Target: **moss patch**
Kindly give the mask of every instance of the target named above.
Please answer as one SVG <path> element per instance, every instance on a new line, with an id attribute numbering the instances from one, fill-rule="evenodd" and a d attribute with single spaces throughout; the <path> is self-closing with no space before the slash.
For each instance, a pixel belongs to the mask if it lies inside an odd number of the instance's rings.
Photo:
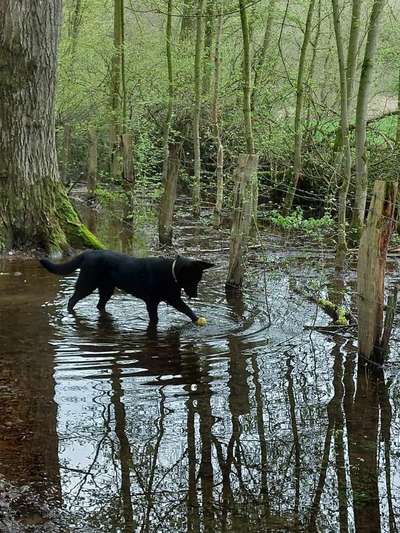
<path id="1" fill-rule="evenodd" d="M 349 325 L 349 322 L 346 309 L 344 306 L 337 306 L 332 302 L 326 299 L 318 299 L 317 303 L 328 315 L 332 317 L 336 324 L 339 325 L 345 326 Z"/>
<path id="2" fill-rule="evenodd" d="M 105 247 L 95 235 L 83 224 L 68 197 L 62 192 L 59 204 L 58 215 L 61 226 L 65 234 L 66 239 L 64 238 L 66 244 L 76 248 L 81 248 L 104 249 Z M 59 240 L 60 248 L 64 249 L 64 243 Z"/>

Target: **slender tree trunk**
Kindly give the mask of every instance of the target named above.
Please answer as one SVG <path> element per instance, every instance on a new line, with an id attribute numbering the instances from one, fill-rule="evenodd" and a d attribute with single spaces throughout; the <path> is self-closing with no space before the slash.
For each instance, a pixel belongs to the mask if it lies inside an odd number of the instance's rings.
<path id="1" fill-rule="evenodd" d="M 311 86 L 314 76 L 317 54 L 318 47 L 321 34 L 321 8 L 322 0 L 318 1 L 317 17 L 317 21 L 316 25 L 315 36 L 312 41 L 310 36 L 310 42 L 312 46 L 312 53 L 309 70 L 305 84 L 307 85 L 308 91 L 307 111 L 306 116 L 306 135 L 307 139 L 305 139 L 306 143 L 312 138 L 313 132 L 310 127 L 311 112 L 312 106 Z"/>
<path id="2" fill-rule="evenodd" d="M 93 198 L 96 194 L 97 176 L 97 133 L 95 127 L 91 126 L 88 131 L 89 144 L 88 151 L 88 158 L 87 181 L 88 193 L 89 197 Z"/>
<path id="3" fill-rule="evenodd" d="M 61 0 L 42 2 L 3 0 L 0 4 L 0 59 L 2 74 L 0 84 L 0 248 L 15 248 L 24 249 L 41 248 L 48 252 L 69 248 L 68 244 L 84 246 L 102 246 L 80 221 L 68 199 L 59 177 L 55 144 L 54 99 L 59 29 L 61 21 Z"/>
<path id="4" fill-rule="evenodd" d="M 182 145 L 180 142 L 170 142 L 170 131 L 172 123 L 174 100 L 175 96 L 173 70 L 172 43 L 172 18 L 173 0 L 168 0 L 168 9 L 166 31 L 166 48 L 168 79 L 168 108 L 164 128 L 164 136 L 163 140 L 164 148 L 164 154 L 162 178 L 164 189 L 160 200 L 159 221 L 159 240 L 160 244 L 171 244 L 173 235 L 172 226 L 176 195 L 177 182 L 180 163 L 180 157 Z"/>
<path id="5" fill-rule="evenodd" d="M 215 141 L 217 150 L 216 161 L 216 203 L 214 213 L 214 223 L 215 227 L 219 227 L 221 224 L 221 217 L 223 204 L 224 188 L 223 166 L 224 162 L 224 150 L 221 137 L 219 113 L 220 115 L 219 100 L 220 66 L 221 60 L 220 55 L 220 51 L 223 28 L 223 9 L 221 4 L 218 9 L 218 15 L 214 56 L 213 98 L 212 109 L 212 119 Z"/>
<path id="6" fill-rule="evenodd" d="M 396 135 L 396 146 L 398 151 L 400 152 L 400 70 L 399 68 L 398 87 L 398 110 L 397 124 Z"/>
<path id="7" fill-rule="evenodd" d="M 208 95 L 210 91 L 211 85 L 212 61 L 212 47 L 214 38 L 215 30 L 215 0 L 208 0 L 205 15 L 205 29 L 204 52 L 203 75 L 202 84 L 202 88 L 204 96 Z"/>
<path id="8" fill-rule="evenodd" d="M 349 114 L 352 113 L 352 101 L 354 90 L 355 77 L 357 69 L 357 59 L 360 35 L 361 22 L 360 20 L 362 0 L 352 0 L 352 14 L 347 56 L 347 68 L 346 72 L 347 78 L 347 101 Z"/>
<path id="9" fill-rule="evenodd" d="M 135 178 L 133 160 L 133 146 L 132 135 L 129 133 L 123 133 L 121 136 L 122 153 L 123 163 L 123 183 L 125 190 L 133 192 L 135 182 Z"/>
<path id="10" fill-rule="evenodd" d="M 110 173 L 113 180 L 119 180 L 123 173 L 123 165 L 121 135 L 123 131 L 124 116 L 123 115 L 123 65 L 123 53 L 124 39 L 123 32 L 124 0 L 114 0 L 114 51 L 111 63 L 111 103 L 112 123 L 110 131 L 111 157 L 111 169 Z"/>
<path id="11" fill-rule="evenodd" d="M 307 51 L 310 41 L 312 26 L 312 20 L 315 3 L 315 0 L 311 0 L 309 4 L 304 35 L 300 55 L 296 88 L 296 105 L 294 127 L 294 156 L 293 177 L 288 189 L 284 202 L 284 213 L 288 213 L 292 207 L 296 190 L 302 171 L 302 124 L 301 124 L 304 99 L 304 84 L 303 82 L 305 74 L 306 59 Z"/>
<path id="12" fill-rule="evenodd" d="M 75 0 L 74 6 L 72 10 L 69 22 L 69 37 L 70 41 L 71 63 L 72 71 L 75 64 L 77 46 L 82 17 L 82 0 Z"/>
<path id="13" fill-rule="evenodd" d="M 347 73 L 347 101 L 349 118 L 353 112 L 353 98 L 355 79 L 357 68 L 357 60 L 359 49 L 360 31 L 361 23 L 360 19 L 361 11 L 361 0 L 352 0 L 352 15 L 351 22 L 348 45 L 346 75 Z M 334 167 L 335 169 L 339 167 L 342 159 L 342 150 L 341 128 L 339 127 L 337 131 L 333 150 L 335 161 Z"/>
<path id="14" fill-rule="evenodd" d="M 239 0 L 240 13 L 243 42 L 243 52 L 244 56 L 243 61 L 243 109 L 247 152 L 250 154 L 255 154 L 255 146 L 252 125 L 251 98 L 252 90 L 251 67 L 249 28 L 247 16 L 246 0 Z"/>
<path id="15" fill-rule="evenodd" d="M 260 76 L 263 70 L 266 58 L 270 49 L 272 31 L 272 27 L 275 17 L 277 0 L 270 0 L 268 7 L 267 19 L 266 22 L 264 36 L 262 46 L 257 60 L 254 66 L 254 78 L 253 87 L 251 93 L 251 109 L 254 113 L 256 105 L 257 92 L 259 87 Z"/>
<path id="16" fill-rule="evenodd" d="M 239 2 L 241 25 L 243 41 L 243 74 L 242 78 L 243 88 L 243 108 L 245 131 L 247 151 L 249 155 L 255 155 L 255 147 L 252 123 L 253 118 L 252 113 L 252 83 L 251 68 L 250 45 L 249 24 L 248 24 L 246 0 L 238 0 Z M 252 173 L 250 177 L 252 181 L 251 187 L 252 189 L 252 215 L 255 221 L 257 217 L 258 201 L 258 181 L 257 171 Z"/>
<path id="17" fill-rule="evenodd" d="M 194 170 L 193 193 L 193 214 L 196 218 L 200 216 L 201 194 L 201 160 L 200 137 L 201 92 L 201 77 L 202 68 L 201 61 L 203 48 L 204 34 L 203 13 L 205 0 L 197 0 L 196 33 L 195 53 L 194 74 L 194 90 L 195 96 L 193 116 L 193 132 L 194 154 Z"/>
<path id="18" fill-rule="evenodd" d="M 181 24 L 179 40 L 183 42 L 188 39 L 189 36 L 193 33 L 194 29 L 193 4 L 194 0 L 183 0 L 183 15 L 181 20 Z"/>
<path id="19" fill-rule="evenodd" d="M 82 0 L 75 0 L 75 2 L 70 15 L 68 31 L 69 43 L 70 43 L 69 74 L 71 80 L 75 79 L 76 54 L 80 29 L 82 18 Z M 64 184 L 69 184 L 69 161 L 71 137 L 71 132 L 72 128 L 70 123 L 68 123 L 69 118 L 64 119 L 64 127 L 63 144 L 61 154 L 61 160 L 59 165 L 61 178 Z"/>
<path id="20" fill-rule="evenodd" d="M 357 276 L 358 311 L 359 349 L 360 354 L 369 359 L 377 359 L 382 363 L 382 355 L 380 351 L 382 337 L 384 301 L 384 285 L 387 251 L 394 225 L 394 216 L 397 194 L 397 182 L 375 181 L 367 222 L 361 237 L 359 249 Z"/>
<path id="21" fill-rule="evenodd" d="M 167 164 L 168 162 L 167 173 L 167 178 L 164 183 L 164 190 L 160 200 L 159 223 L 159 244 L 168 245 L 172 244 L 173 232 L 173 219 L 176 197 L 177 185 L 181 156 L 182 146 L 182 142 L 175 142 L 170 143 Z"/>
<path id="22" fill-rule="evenodd" d="M 374 2 L 371 14 L 363 63 L 361 71 L 357 102 L 355 135 L 356 163 L 356 188 L 353 212 L 353 218 L 352 223 L 353 227 L 357 232 L 362 227 L 364 223 L 367 194 L 368 177 L 367 168 L 366 134 L 369 92 L 372 80 L 372 75 L 375 59 L 378 41 L 380 19 L 382 15 L 385 0 L 374 0 Z"/>
<path id="23" fill-rule="evenodd" d="M 338 234 L 336 254 L 336 269 L 343 269 L 347 250 L 346 229 L 346 211 L 348 190 L 351 177 L 351 155 L 349 139 L 349 126 L 348 111 L 347 88 L 346 70 L 343 41 L 341 29 L 339 4 L 337 0 L 332 0 L 333 18 L 337 50 L 340 80 L 341 126 L 341 133 L 343 152 L 343 173 L 341 185 L 339 189 L 338 210 Z"/>

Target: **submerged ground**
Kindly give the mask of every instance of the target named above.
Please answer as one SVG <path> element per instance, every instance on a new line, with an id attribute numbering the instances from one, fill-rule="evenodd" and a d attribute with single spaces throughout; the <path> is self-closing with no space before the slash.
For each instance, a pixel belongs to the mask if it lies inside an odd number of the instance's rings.
<path id="1" fill-rule="evenodd" d="M 119 292 L 110 300 L 107 316 L 98 315 L 95 294 L 78 304 L 75 317 L 68 314 L 65 307 L 76 276 L 58 278 L 41 269 L 37 261 L 10 257 L 0 261 L 0 531 L 166 532 L 233 531 L 396 531 L 400 524 L 400 387 L 399 320 L 397 315 L 389 359 L 384 369 L 358 374 L 354 329 L 342 329 L 334 335 L 303 327 L 329 324 L 329 318 L 301 295 L 305 286 L 325 297 L 333 278 L 330 251 L 321 244 L 308 245 L 264 233 L 255 242 L 249 257 L 247 281 L 243 297 L 227 297 L 224 290 L 227 261 L 227 232 L 214 232 L 207 217 L 198 225 L 181 215 L 175 249 L 185 255 L 212 260 L 218 267 L 205 273 L 199 300 L 193 306 L 210 321 L 204 329 L 193 326 L 185 317 L 161 305 L 158 335 L 147 335 L 145 304 Z M 160 255 L 147 228 L 138 228 L 133 243 L 126 239 L 120 226 L 100 216 L 102 237 L 114 247 L 141 254 Z M 354 274 L 350 271 L 346 280 L 347 300 L 351 306 Z M 397 262 L 391 261 L 389 283 L 398 281 Z"/>

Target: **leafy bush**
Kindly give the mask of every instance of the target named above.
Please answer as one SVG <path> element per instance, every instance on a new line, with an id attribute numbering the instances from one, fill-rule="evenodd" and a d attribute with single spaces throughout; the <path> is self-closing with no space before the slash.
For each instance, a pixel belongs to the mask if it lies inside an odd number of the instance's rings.
<path id="1" fill-rule="evenodd" d="M 275 210 L 270 212 L 267 218 L 268 222 L 275 227 L 287 231 L 299 231 L 309 235 L 315 235 L 317 233 L 322 233 L 332 229 L 334 226 L 334 221 L 332 217 L 328 215 L 325 215 L 320 219 L 310 218 L 305 219 L 301 208 L 297 207 L 293 212 L 286 216 L 282 215 L 279 211 Z"/>

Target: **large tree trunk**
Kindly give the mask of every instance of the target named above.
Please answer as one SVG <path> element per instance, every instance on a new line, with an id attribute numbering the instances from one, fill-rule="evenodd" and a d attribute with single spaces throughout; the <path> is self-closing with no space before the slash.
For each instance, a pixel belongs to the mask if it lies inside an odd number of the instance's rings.
<path id="1" fill-rule="evenodd" d="M 354 229 L 358 230 L 362 227 L 364 223 L 367 194 L 368 177 L 367 170 L 366 135 L 369 90 L 372 82 L 372 74 L 378 42 L 379 25 L 385 2 L 385 0 L 374 0 L 369 26 L 364 58 L 361 73 L 357 102 L 355 135 L 356 157 L 356 188 L 352 222 Z"/>
<path id="2" fill-rule="evenodd" d="M 80 221 L 69 201 L 59 178 L 55 144 L 54 99 L 59 27 L 61 20 L 61 0 L 49 2 L 32 2 L 28 0 L 3 0 L 0 4 L 0 61 L 2 73 L 0 84 L 0 248 L 11 248 L 26 249 L 39 248 L 49 251 L 65 249 L 70 245 L 102 246 Z"/>

